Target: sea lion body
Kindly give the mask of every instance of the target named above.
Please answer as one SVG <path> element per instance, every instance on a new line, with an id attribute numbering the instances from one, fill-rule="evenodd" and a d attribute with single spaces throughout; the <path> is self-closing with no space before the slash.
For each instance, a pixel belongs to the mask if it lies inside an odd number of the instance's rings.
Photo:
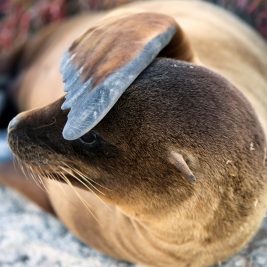
<path id="1" fill-rule="evenodd" d="M 224 152 L 220 153 L 214 148 L 214 162 L 208 163 L 203 160 L 201 167 L 208 171 L 211 167 L 210 173 L 214 178 L 208 177 L 206 182 L 198 171 L 198 160 L 194 164 L 199 181 L 193 185 L 185 185 L 188 195 L 181 207 L 167 209 L 163 204 L 156 208 L 154 202 L 134 195 L 129 195 L 128 200 L 135 205 L 133 209 L 127 202 L 120 201 L 118 197 L 100 187 L 107 195 L 112 194 L 112 201 L 104 194 L 97 197 L 93 193 L 77 187 L 73 188 L 68 184 L 51 180 L 44 180 L 48 195 L 56 214 L 76 236 L 87 244 L 114 257 L 148 266 L 192 266 L 197 267 L 208 266 L 228 257 L 244 246 L 259 226 L 266 208 L 267 199 L 266 174 L 263 169 L 264 161 L 265 138 L 267 131 L 267 62 L 266 55 L 267 47 L 263 40 L 251 29 L 224 11 L 209 4 L 198 1 L 157 1 L 130 4 L 111 13 L 111 17 L 130 12 L 159 12 L 173 17 L 187 35 L 197 57 L 199 64 L 220 74 L 241 91 L 254 108 L 265 133 L 263 134 L 260 126 L 255 122 L 255 130 L 260 133 L 256 140 L 247 143 L 248 153 L 255 153 L 260 160 L 255 171 L 262 178 L 254 183 L 252 177 L 245 182 L 244 188 L 252 188 L 240 192 L 236 185 L 218 182 L 221 175 L 236 177 L 236 184 L 245 175 L 231 158 L 232 152 L 229 153 L 229 160 Z M 107 13 L 101 14 L 89 14 L 76 18 L 58 26 L 43 45 L 42 49 L 24 71 L 19 93 L 18 104 L 23 111 L 45 106 L 64 95 L 62 78 L 58 70 L 62 54 L 81 33 L 97 24 Z M 233 212 L 226 215 L 227 221 L 220 221 L 218 213 L 232 208 Z M 235 207 L 234 198 L 239 194 L 243 196 L 244 206 Z M 97 177 L 107 174 L 100 167 L 93 170 L 90 175 Z M 193 155 L 193 161 L 201 156 L 205 143 L 197 145 L 198 156 Z M 176 68 L 175 61 L 167 61 L 171 66 L 166 73 L 166 78 Z M 182 65 L 178 68 L 194 71 L 194 65 Z M 25 63 L 32 50 L 37 49 L 31 46 L 26 50 Z M 237 217 L 235 209 L 243 210 L 244 216 Z M 154 63 L 164 72 L 165 63 Z M 220 164 L 216 167 L 216 160 L 221 157 L 224 166 Z M 99 130 L 111 138 L 103 129 L 100 122 Z M 60 110 L 58 103 L 55 108 L 54 115 Z M 253 110 L 249 108 L 244 113 L 253 114 Z M 140 80 L 145 82 L 149 79 L 145 76 Z M 233 127 L 233 132 L 237 131 L 230 122 L 229 127 Z M 125 150 L 130 149 L 125 141 Z M 189 152 L 189 156 L 194 152 L 193 148 Z M 232 193 L 233 206 L 230 205 Z M 150 213 L 149 207 L 156 212 Z M 125 198 L 122 191 L 121 199 Z M 225 101 L 231 101 L 226 96 Z M 135 169 L 135 162 L 131 168 Z M 210 237 L 210 232 L 215 235 Z M 233 154 L 238 155 L 236 150 Z M 144 210 L 147 205 L 148 211 Z M 214 224 L 210 223 L 214 219 Z"/>

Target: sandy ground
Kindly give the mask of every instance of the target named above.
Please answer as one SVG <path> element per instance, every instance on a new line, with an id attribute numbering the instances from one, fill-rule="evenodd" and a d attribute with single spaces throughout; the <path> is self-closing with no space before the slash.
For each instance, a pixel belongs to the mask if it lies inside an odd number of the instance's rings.
<path id="1" fill-rule="evenodd" d="M 121 262 L 116 261 L 92 249 L 87 247 L 75 238 L 61 223 L 51 216 L 42 211 L 37 207 L 9 189 L 0 186 L 0 266 L 3 267 L 90 267 L 125 267 L 136 266 Z M 267 267 L 267 218 L 265 218 L 264 224 L 252 242 L 239 254 L 235 256 L 227 262 L 219 264 L 216 266 L 229 267 Z"/>

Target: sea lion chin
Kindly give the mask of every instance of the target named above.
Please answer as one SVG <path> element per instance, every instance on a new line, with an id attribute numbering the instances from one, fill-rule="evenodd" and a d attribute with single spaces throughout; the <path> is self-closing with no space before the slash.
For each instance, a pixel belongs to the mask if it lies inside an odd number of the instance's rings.
<path id="1" fill-rule="evenodd" d="M 115 257 L 133 262 L 151 266 L 208 266 L 231 255 L 242 247 L 252 236 L 261 222 L 265 207 L 266 183 L 266 169 L 264 165 L 266 141 L 264 133 L 253 109 L 243 95 L 228 81 L 219 75 L 203 67 L 172 59 L 158 58 L 135 80 L 109 112 L 91 131 L 74 141 L 68 141 L 63 138 L 62 131 L 67 119 L 67 111 L 61 111 L 63 98 L 46 107 L 22 113 L 9 126 L 9 143 L 15 155 L 33 168 L 40 168 L 43 173 L 56 173 L 58 179 L 64 182 L 68 181 L 82 188 L 79 192 L 90 200 L 100 226 L 95 226 L 95 220 L 83 216 L 76 205 L 74 221 L 64 219 L 59 208 L 55 207 L 63 221 L 71 228 L 74 233 L 88 244 Z M 111 213 L 104 213 L 104 204 L 91 200 L 91 190 L 107 205 L 111 206 Z M 107 221 L 111 222 L 107 239 L 101 232 Z M 84 225 L 94 230 L 85 230 Z"/>

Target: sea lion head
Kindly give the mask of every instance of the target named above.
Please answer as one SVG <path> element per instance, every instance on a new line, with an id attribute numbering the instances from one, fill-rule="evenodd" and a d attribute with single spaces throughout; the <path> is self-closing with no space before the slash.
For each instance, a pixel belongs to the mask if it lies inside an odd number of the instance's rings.
<path id="1" fill-rule="evenodd" d="M 172 211 L 184 212 L 200 223 L 202 219 L 207 221 L 212 213 L 209 229 L 217 229 L 221 218 L 236 218 L 237 222 L 246 217 L 254 206 L 254 202 L 263 190 L 266 177 L 264 163 L 266 142 L 262 128 L 251 106 L 239 91 L 223 77 L 203 67 L 172 59 L 158 58 L 144 71 L 126 91 L 106 116 L 90 131 L 77 140 L 68 141 L 63 138 L 62 131 L 66 122 L 68 111 L 61 111 L 63 98 L 48 106 L 19 114 L 9 125 L 9 143 L 14 153 L 21 161 L 42 173 L 48 173 L 63 181 L 67 178 L 74 184 L 88 190 L 87 186 L 108 203 L 116 205 L 129 216 L 147 220 L 157 218 Z M 224 230 L 219 229 L 218 234 Z"/>

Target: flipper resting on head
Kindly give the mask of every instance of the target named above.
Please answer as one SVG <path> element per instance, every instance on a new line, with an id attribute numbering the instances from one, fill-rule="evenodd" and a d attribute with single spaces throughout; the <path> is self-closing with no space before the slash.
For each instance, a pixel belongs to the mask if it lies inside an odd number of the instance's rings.
<path id="1" fill-rule="evenodd" d="M 67 122 L 63 131 L 63 137 L 68 140 L 74 140 L 80 137 L 89 131 L 97 124 L 98 124 L 114 105 L 123 93 L 146 67 L 154 60 L 164 47 L 168 48 L 172 43 L 176 46 L 177 42 L 185 43 L 182 32 L 173 18 L 165 15 L 153 13 L 139 13 L 137 14 L 129 15 L 116 20 L 112 20 L 94 28 L 90 29 L 71 45 L 68 51 L 64 54 L 61 66 L 61 72 L 65 83 L 66 99 L 62 106 L 62 110 L 70 109 Z M 172 53 L 177 53 L 176 49 L 167 49 L 166 56 L 175 57 Z"/>

